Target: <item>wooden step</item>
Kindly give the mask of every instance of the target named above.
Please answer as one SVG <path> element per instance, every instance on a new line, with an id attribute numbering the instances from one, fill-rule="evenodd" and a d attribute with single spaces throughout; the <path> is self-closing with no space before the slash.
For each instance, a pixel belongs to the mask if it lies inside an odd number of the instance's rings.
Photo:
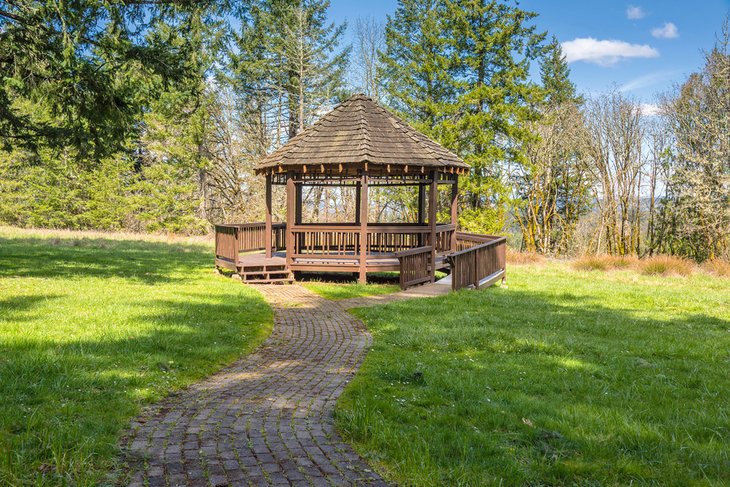
<path id="1" fill-rule="evenodd" d="M 289 270 L 277 270 L 276 271 L 238 272 L 243 282 L 253 284 L 284 283 L 294 283 L 294 276 Z"/>
<path id="2" fill-rule="evenodd" d="M 287 266 L 244 266 L 239 268 L 239 274 L 252 273 L 278 272 L 288 272 Z"/>
<path id="3" fill-rule="evenodd" d="M 289 275 L 291 271 L 285 270 L 269 270 L 267 271 L 256 271 L 238 272 L 238 275 L 245 277 L 249 276 L 253 277 L 263 275 Z"/>
<path id="4" fill-rule="evenodd" d="M 242 281 L 248 284 L 294 284 L 294 279 L 292 276 L 291 278 L 281 279 L 266 279 L 246 280 Z"/>

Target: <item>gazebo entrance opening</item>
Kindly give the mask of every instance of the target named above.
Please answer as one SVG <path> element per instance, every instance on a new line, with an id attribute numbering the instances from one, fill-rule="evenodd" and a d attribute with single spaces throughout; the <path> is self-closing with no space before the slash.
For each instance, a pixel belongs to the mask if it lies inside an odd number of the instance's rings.
<path id="1" fill-rule="evenodd" d="M 290 171 L 286 174 L 270 174 L 266 176 L 266 234 L 273 234 L 271 193 L 273 184 L 286 185 L 287 219 L 284 229 L 287 252 L 277 251 L 265 242 L 266 257 L 285 256 L 287 268 L 293 271 L 323 271 L 358 272 L 360 282 L 365 282 L 367 272 L 400 270 L 399 253 L 419 249 L 428 265 L 429 280 L 433 279 L 436 270 L 447 266 L 445 254 L 456 250 L 456 230 L 458 186 L 458 173 L 443 172 L 436 170 L 414 174 L 393 174 L 372 174 L 363 168 L 357 175 L 317 174 Z M 308 223 L 303 221 L 304 195 L 310 189 L 319 187 L 335 188 L 340 187 L 354 188 L 355 221 L 334 223 Z M 418 188 L 417 223 L 376 223 L 371 221 L 369 196 L 373 188 L 384 187 L 410 186 Z M 437 222 L 438 185 L 446 185 L 450 188 L 451 200 L 450 222 Z"/>
<path id="2" fill-rule="evenodd" d="M 458 202 L 458 178 L 470 168 L 455 155 L 429 139 L 363 95 L 355 95 L 260 162 L 255 170 L 265 177 L 266 192 L 265 221 L 261 223 L 216 226 L 216 266 L 233 270 L 248 282 L 291 282 L 298 271 L 357 273 L 360 282 L 366 282 L 367 272 L 398 271 L 402 288 L 435 280 L 435 272 L 440 269 L 450 271 L 453 288 L 490 283 L 504 276 L 505 238 L 457 232 Z M 411 187 L 416 198 L 416 221 L 377 223 L 370 213 L 370 192 L 382 187 Z M 354 193 L 353 221 L 314 221 L 304 218 L 305 195 L 338 188 Z M 286 195 L 286 222 L 273 222 L 272 193 L 275 185 L 284 186 Z M 449 210 L 446 221 L 437 221 L 439 187 L 447 189 Z M 256 255 L 246 252 L 264 250 Z"/>

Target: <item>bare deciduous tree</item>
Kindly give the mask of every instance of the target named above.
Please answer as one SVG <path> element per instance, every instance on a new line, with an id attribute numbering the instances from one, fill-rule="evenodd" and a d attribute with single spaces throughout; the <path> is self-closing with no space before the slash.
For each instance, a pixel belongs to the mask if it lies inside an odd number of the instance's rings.
<path id="1" fill-rule="evenodd" d="M 381 101 L 381 95 L 380 65 L 379 54 L 385 47 L 385 36 L 383 24 L 371 17 L 357 19 L 355 26 L 355 50 L 354 62 L 358 87 L 367 95 L 377 101 Z"/>
<path id="2" fill-rule="evenodd" d="M 544 253 L 566 253 L 572 245 L 575 230 L 579 218 L 587 208 L 591 179 L 586 162 L 587 136 L 580 110 L 574 103 L 565 103 L 550 109 L 539 122 L 531 123 L 531 129 L 536 136 L 535 140 L 525 145 L 526 162 L 515 167 L 516 172 L 513 176 L 521 203 L 515 216 L 521 229 L 526 250 Z"/>
<path id="3" fill-rule="evenodd" d="M 207 212 L 210 220 L 215 222 L 256 221 L 262 218 L 263 214 L 264 189 L 253 169 L 255 163 L 265 152 L 271 142 L 270 137 L 262 126 L 262 119 L 259 112 L 254 107 L 238 101 L 231 90 L 219 88 L 216 94 L 216 101 L 211 110 L 210 127 L 207 144 L 209 165 L 206 169 L 205 186 Z"/>
<path id="4" fill-rule="evenodd" d="M 645 144 L 649 153 L 645 170 L 645 176 L 647 181 L 648 201 L 646 232 L 646 253 L 653 255 L 656 251 L 661 249 L 663 236 L 659 225 L 660 213 L 663 209 L 661 202 L 665 199 L 671 166 L 668 162 L 668 153 L 671 141 L 671 135 L 668 130 L 664 117 L 654 117 L 647 125 L 646 140 Z"/>
<path id="5" fill-rule="evenodd" d="M 699 260 L 729 257 L 730 249 L 730 17 L 725 23 L 723 32 L 714 49 L 705 55 L 705 66 L 701 72 L 693 74 L 678 90 L 677 94 L 665 102 L 665 110 L 669 126 L 674 138 L 671 155 L 672 173 L 668 182 L 670 194 L 666 201 L 665 238 L 665 250 L 686 255 Z"/>
<path id="6" fill-rule="evenodd" d="M 586 120 L 590 136 L 590 168 L 597 183 L 594 189 L 596 203 L 600 213 L 600 226 L 591 246 L 594 251 L 622 255 L 639 252 L 641 243 L 640 221 L 640 175 L 644 164 L 643 143 L 645 130 L 642 121 L 641 105 L 614 91 L 589 101 Z"/>

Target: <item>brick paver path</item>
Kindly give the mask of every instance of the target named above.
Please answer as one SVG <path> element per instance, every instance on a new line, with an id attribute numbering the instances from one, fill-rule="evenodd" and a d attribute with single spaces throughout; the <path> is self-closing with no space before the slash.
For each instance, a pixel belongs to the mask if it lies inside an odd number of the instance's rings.
<path id="1" fill-rule="evenodd" d="M 345 305 L 324 299 L 300 286 L 257 286 L 275 310 L 275 327 L 273 333 L 258 350 L 204 381 L 169 399 L 134 422 L 123 446 L 132 485 L 166 486 L 311 485 L 386 485 L 335 432 L 332 415 L 335 401 L 360 364 L 371 339 L 362 324 L 344 309 L 350 305 L 366 305 L 369 301 L 358 301 Z"/>

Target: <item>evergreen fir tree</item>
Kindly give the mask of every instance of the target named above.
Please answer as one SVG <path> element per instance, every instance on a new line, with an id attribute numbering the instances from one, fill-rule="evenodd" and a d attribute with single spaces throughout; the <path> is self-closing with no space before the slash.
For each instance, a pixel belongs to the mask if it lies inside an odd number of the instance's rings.
<path id="1" fill-rule="evenodd" d="M 0 91 L 0 138 L 5 148 L 20 147 L 38 148 L 46 144 L 57 148 L 72 147 L 83 157 L 99 160 L 125 147 L 128 140 L 139 129 L 139 116 L 148 100 L 167 82 L 179 80 L 187 76 L 185 56 L 171 46 L 153 40 L 160 40 L 147 35 L 160 22 L 184 22 L 194 10 L 214 7 L 218 2 L 169 1 L 151 2 L 102 2 L 82 0 L 71 2 L 5 2 L 0 9 L 0 70 L 3 74 Z"/>
<path id="2" fill-rule="evenodd" d="M 382 70 L 381 77 L 385 82 L 386 101 L 421 130 L 429 135 L 436 136 L 436 130 L 440 124 L 444 122 L 449 111 L 444 108 L 453 102 L 456 92 L 455 70 L 451 59 L 449 41 L 445 34 L 445 21 L 446 7 L 444 2 L 435 0 L 401 0 L 394 15 L 388 17 L 385 32 L 386 49 L 381 55 Z"/>
<path id="3" fill-rule="evenodd" d="M 545 102 L 551 106 L 556 106 L 568 102 L 580 105 L 585 101 L 582 96 L 577 95 L 576 88 L 570 77 L 570 69 L 560 44 L 554 36 L 551 43 L 547 48 L 546 55 L 541 58 L 540 63 L 540 70 L 542 86 L 546 93 Z"/>
<path id="4" fill-rule="evenodd" d="M 210 9 L 194 8 L 182 23 L 159 22 L 151 34 L 153 45 L 160 44 L 173 47 L 183 58 L 188 76 L 174 83 L 170 83 L 157 99 L 150 101 L 148 110 L 144 113 L 140 143 L 138 180 L 133 187 L 135 212 L 149 230 L 162 230 L 180 232 L 198 232 L 205 229 L 207 217 L 204 195 L 206 175 L 210 161 L 208 154 L 211 111 L 215 102 L 215 95 L 208 88 L 221 47 L 221 20 Z"/>
<path id="5" fill-rule="evenodd" d="M 502 231 L 505 224 L 509 195 L 506 177 L 509 165 L 522 161 L 521 145 L 532 136 L 524 123 L 539 117 L 535 107 L 542 99 L 542 90 L 528 79 L 530 63 L 542 54 L 544 34 L 538 33 L 530 23 L 536 15 L 498 0 L 402 0 L 394 16 L 389 19 L 386 29 L 387 48 L 384 57 L 388 90 L 393 105 L 419 127 L 459 155 L 474 168 L 463 184 L 463 209 L 460 223 L 465 228 L 476 231 Z"/>

